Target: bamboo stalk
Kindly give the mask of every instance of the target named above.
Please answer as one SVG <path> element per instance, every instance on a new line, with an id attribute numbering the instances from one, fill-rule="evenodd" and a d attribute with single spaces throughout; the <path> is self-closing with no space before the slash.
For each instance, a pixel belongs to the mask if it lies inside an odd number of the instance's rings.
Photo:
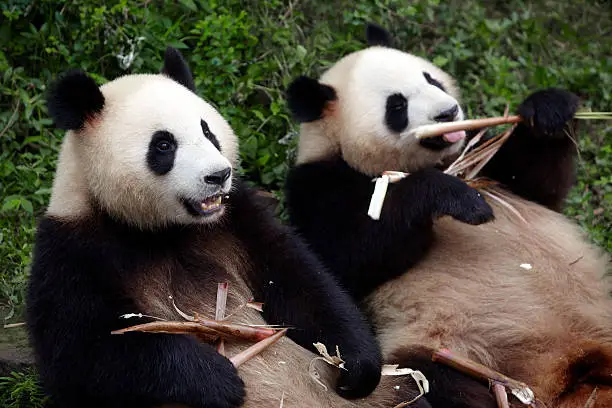
<path id="1" fill-rule="evenodd" d="M 481 128 L 521 122 L 523 119 L 517 115 L 506 116 L 476 119 L 472 119 L 460 121 L 424 125 L 415 129 L 410 132 L 416 139 L 420 139 L 439 136 L 448 133 L 464 130 L 472 130 Z"/>
<path id="2" fill-rule="evenodd" d="M 476 176 L 497 152 L 514 131 L 516 127 L 516 124 L 507 130 L 499 137 L 498 142 L 494 144 L 490 150 L 480 163 L 479 163 L 466 175 L 466 179 L 469 180 Z"/>
<path id="3" fill-rule="evenodd" d="M 465 155 L 465 152 L 470 148 L 469 144 L 464 151 L 444 172 L 448 174 L 457 176 L 466 169 L 473 168 L 466 176 L 465 179 L 469 180 L 477 175 L 478 173 L 495 154 L 512 133 L 516 125 L 502 133 L 492 138 Z"/>
<path id="4" fill-rule="evenodd" d="M 507 395 L 505 387 L 501 384 L 494 382 L 492 387 L 496 398 L 497 404 L 499 408 L 509 408 L 509 404 Z"/>
<path id="5" fill-rule="evenodd" d="M 224 319 L 226 310 L 227 297 L 228 293 L 228 282 L 218 283 L 218 287 L 216 303 L 215 319 L 219 321 Z M 224 339 L 222 337 L 218 340 L 217 347 L 217 352 L 225 357 Z"/>
<path id="6" fill-rule="evenodd" d="M 219 336 L 219 334 L 216 330 L 203 326 L 196 322 L 182 322 L 155 321 L 132 326 L 122 329 L 111 331 L 111 334 L 122 334 L 130 332 L 140 332 L 161 333 L 184 334 L 202 334 Z"/>
<path id="7" fill-rule="evenodd" d="M 239 353 L 231 357 L 230 360 L 236 368 L 244 363 L 257 355 L 270 346 L 278 341 L 282 337 L 285 335 L 288 329 L 282 329 L 273 335 L 262 340 Z"/>
<path id="8" fill-rule="evenodd" d="M 492 148 L 492 146 L 496 146 L 502 135 L 497 135 L 488 140 L 482 144 L 471 150 L 472 147 L 478 143 L 481 137 L 484 133 L 483 129 L 476 137 L 470 141 L 464 149 L 462 153 L 445 171 L 445 173 L 453 175 L 457 175 L 458 171 L 455 169 L 459 166 L 463 166 L 464 161 L 468 158 L 472 158 L 478 156 Z"/>
<path id="9" fill-rule="evenodd" d="M 609 120 L 612 119 L 612 112 L 597 112 L 581 111 L 583 112 L 578 112 L 575 114 L 575 118 L 578 119 L 584 119 L 588 120 L 597 119 Z"/>
<path id="10" fill-rule="evenodd" d="M 457 355 L 446 349 L 442 349 L 435 351 L 432 357 L 432 361 L 438 362 L 454 368 L 461 372 L 472 376 L 478 379 L 489 381 L 493 381 L 502 385 L 507 388 L 524 403 L 532 403 L 534 399 L 533 393 L 526 384 L 506 376 L 500 373 L 474 361 Z"/>
<path id="11" fill-rule="evenodd" d="M 227 322 L 205 319 L 196 314 L 195 315 L 195 319 L 197 323 L 205 327 L 216 330 L 218 332 L 251 341 L 260 341 L 269 337 L 275 334 L 277 330 L 269 328 L 257 327 L 239 324 L 227 323 Z"/>
<path id="12" fill-rule="evenodd" d="M 27 324 L 24 322 L 20 322 L 18 323 L 5 324 L 3 327 L 6 329 L 8 328 L 12 328 L 24 326 Z"/>
<path id="13" fill-rule="evenodd" d="M 269 337 L 275 334 L 277 330 L 271 328 L 255 327 L 244 325 L 222 322 L 200 318 L 196 315 L 196 322 L 182 321 L 158 321 L 141 324 L 118 330 L 112 331 L 111 334 L 122 334 L 135 331 L 155 333 L 190 334 L 194 334 L 198 333 L 202 334 L 215 335 L 215 340 L 220 336 L 238 338 L 249 341 L 260 341 Z"/>
<path id="14" fill-rule="evenodd" d="M 594 408 L 597 396 L 598 387 L 596 385 L 593 390 L 588 399 L 584 407 L 585 408 Z"/>

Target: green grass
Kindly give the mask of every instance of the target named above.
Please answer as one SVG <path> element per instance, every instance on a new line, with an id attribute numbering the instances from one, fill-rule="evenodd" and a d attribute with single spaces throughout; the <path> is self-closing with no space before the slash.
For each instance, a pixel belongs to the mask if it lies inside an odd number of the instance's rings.
<path id="1" fill-rule="evenodd" d="M 216 104 L 240 136 L 243 174 L 253 183 L 278 193 L 295 150 L 296 128 L 287 111 L 283 93 L 292 78 L 301 74 L 316 75 L 344 54 L 363 47 L 364 22 L 373 20 L 391 29 L 400 48 L 428 58 L 458 78 L 470 116 L 500 115 L 508 102 L 514 107 L 533 90 L 549 86 L 564 87 L 580 95 L 586 107 L 594 111 L 612 111 L 612 9 L 607 1 L 508 1 L 440 0 L 294 1 L 181 0 L 177 2 L 143 1 L 90 1 L 13 0 L 0 4 L 0 232 L 0 315 L 8 322 L 20 321 L 36 222 L 47 202 L 62 133 L 50 128 L 43 97 L 48 82 L 65 69 L 79 67 L 94 75 L 100 83 L 122 74 L 159 70 L 166 45 L 182 48 L 194 72 L 199 93 Z M 566 213 L 582 225 L 593 241 L 612 253 L 612 121 L 581 121 L 579 179 L 569 198 Z M 24 378 L 0 382 L 0 392 L 30 380 Z M 128 67 L 122 65 L 116 55 L 129 53 L 133 47 L 135 57 Z M 24 406 L 16 399 L 12 406 Z"/>
<path id="2" fill-rule="evenodd" d="M 0 407 L 5 408 L 39 408 L 48 407 L 49 398 L 41 391 L 38 381 L 37 374 L 33 369 L 18 373 L 13 373 L 9 376 L 5 377 L 0 377 Z"/>

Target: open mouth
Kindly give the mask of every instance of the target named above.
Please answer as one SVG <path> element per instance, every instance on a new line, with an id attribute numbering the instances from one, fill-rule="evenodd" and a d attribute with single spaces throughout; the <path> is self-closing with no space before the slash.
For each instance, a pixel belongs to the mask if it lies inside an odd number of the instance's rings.
<path id="1" fill-rule="evenodd" d="M 432 150 L 441 150 L 446 148 L 461 140 L 465 139 L 466 135 L 465 131 L 458 131 L 452 132 L 439 136 L 426 138 L 420 140 L 419 142 L 422 146 Z"/>
<path id="2" fill-rule="evenodd" d="M 209 216 L 223 210 L 224 206 L 223 200 L 229 197 L 224 194 L 216 194 L 205 199 L 201 201 L 193 200 L 188 200 L 182 199 L 183 203 L 189 213 L 194 216 Z"/>

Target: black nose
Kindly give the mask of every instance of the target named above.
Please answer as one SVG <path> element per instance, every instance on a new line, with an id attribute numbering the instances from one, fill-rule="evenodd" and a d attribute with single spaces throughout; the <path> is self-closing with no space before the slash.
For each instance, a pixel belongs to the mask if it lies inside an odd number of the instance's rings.
<path id="1" fill-rule="evenodd" d="M 231 167 L 230 169 L 229 167 L 211 174 L 205 177 L 205 182 L 209 184 L 221 185 L 222 184 L 228 179 L 231 174 Z"/>
<path id="2" fill-rule="evenodd" d="M 435 121 L 440 122 L 450 122 L 454 120 L 457 114 L 458 110 L 458 105 L 455 105 L 451 108 L 441 112 L 435 117 L 434 118 Z"/>

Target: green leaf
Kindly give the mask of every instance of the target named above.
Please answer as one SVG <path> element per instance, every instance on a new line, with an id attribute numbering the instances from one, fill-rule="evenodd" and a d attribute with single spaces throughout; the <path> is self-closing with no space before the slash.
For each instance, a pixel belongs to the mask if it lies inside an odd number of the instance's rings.
<path id="1" fill-rule="evenodd" d="M 433 63 L 437 66 L 441 68 L 445 66 L 449 61 L 448 58 L 441 56 L 437 56 L 433 59 Z"/>
<path id="2" fill-rule="evenodd" d="M 187 8 L 194 12 L 198 10 L 197 6 L 193 0 L 179 0 L 180 3 Z"/>
<path id="3" fill-rule="evenodd" d="M 26 199 L 22 199 L 20 204 L 23 209 L 30 214 L 34 213 L 33 212 L 33 207 L 32 203 L 28 200 Z"/>

